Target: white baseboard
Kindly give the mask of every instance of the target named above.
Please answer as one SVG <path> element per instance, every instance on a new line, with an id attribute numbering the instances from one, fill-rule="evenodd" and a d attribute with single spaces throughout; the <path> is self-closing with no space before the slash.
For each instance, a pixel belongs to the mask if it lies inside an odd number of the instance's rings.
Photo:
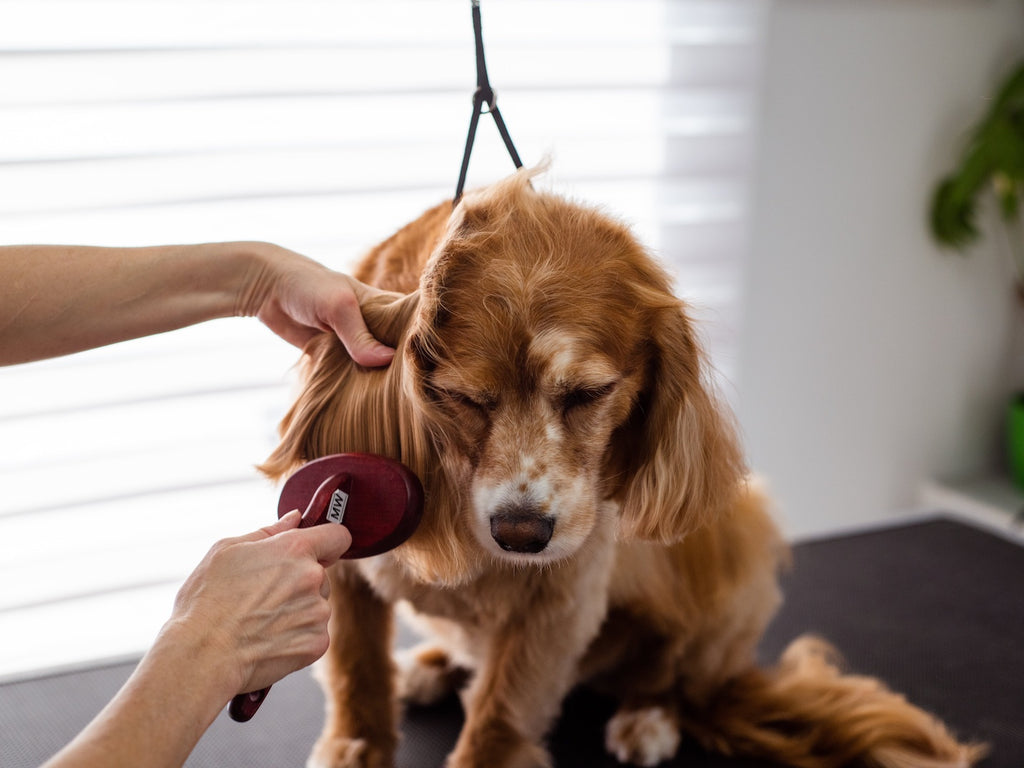
<path id="1" fill-rule="evenodd" d="M 933 480 L 923 483 L 919 491 L 919 502 L 922 508 L 948 514 L 971 522 L 1018 543 L 1024 543 L 1024 520 L 1021 515 L 1024 505 L 1024 492 L 1018 489 L 1006 478 L 995 476 L 984 476 L 962 480 Z"/>

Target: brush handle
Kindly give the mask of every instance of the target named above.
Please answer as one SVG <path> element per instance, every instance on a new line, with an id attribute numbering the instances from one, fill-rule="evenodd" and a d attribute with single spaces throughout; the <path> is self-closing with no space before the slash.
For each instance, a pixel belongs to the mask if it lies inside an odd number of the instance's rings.
<path id="1" fill-rule="evenodd" d="M 322 482 L 313 495 L 299 523 L 298 528 L 306 528 L 325 523 L 342 524 L 351 489 L 352 481 L 351 475 L 346 472 L 340 472 L 330 476 Z M 253 717 L 270 691 L 269 686 L 263 689 L 236 695 L 231 701 L 228 708 L 229 716 L 237 722 L 246 722 Z"/>
<path id="2" fill-rule="evenodd" d="M 246 722 L 253 717 L 268 694 L 270 690 L 270 686 L 260 690 L 243 694 L 239 694 L 233 697 L 228 707 L 229 716 L 236 722 Z"/>

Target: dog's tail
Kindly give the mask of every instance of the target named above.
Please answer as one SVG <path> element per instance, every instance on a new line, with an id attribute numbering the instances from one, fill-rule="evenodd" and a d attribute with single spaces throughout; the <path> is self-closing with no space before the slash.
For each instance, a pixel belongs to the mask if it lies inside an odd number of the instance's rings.
<path id="1" fill-rule="evenodd" d="M 797 768 L 844 768 L 851 765 L 875 768 L 969 768 L 987 752 L 983 745 L 958 743 L 938 719 L 911 704 L 873 678 L 841 674 L 833 648 L 820 639 L 804 636 L 789 645 L 776 668 L 766 670 L 754 669 L 734 679 L 700 707 L 691 705 L 681 713 L 681 727 L 709 751 L 768 759 Z"/>

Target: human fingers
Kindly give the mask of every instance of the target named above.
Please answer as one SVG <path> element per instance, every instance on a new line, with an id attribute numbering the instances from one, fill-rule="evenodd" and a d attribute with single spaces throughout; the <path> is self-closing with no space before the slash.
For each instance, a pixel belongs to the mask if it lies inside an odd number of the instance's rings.
<path id="1" fill-rule="evenodd" d="M 333 331 L 344 344 L 350 355 L 357 363 L 369 367 L 388 365 L 395 351 L 373 337 L 361 316 L 360 297 L 373 290 L 343 273 L 333 271 L 322 264 L 292 251 L 270 244 L 259 244 L 261 269 L 253 271 L 252 286 L 242 292 L 244 296 L 239 314 L 255 315 L 276 334 L 301 349 L 314 337 L 324 331 Z"/>
<path id="2" fill-rule="evenodd" d="M 301 519 L 301 515 L 300 511 L 296 509 L 289 512 L 273 523 L 250 533 L 245 535 L 225 540 L 224 544 L 252 542 L 260 541 L 274 536 L 289 530 L 297 528 Z"/>
<path id="3" fill-rule="evenodd" d="M 344 282 L 339 282 L 339 289 L 330 303 L 326 319 L 331 328 L 345 345 L 351 358 L 357 363 L 366 367 L 379 367 L 389 364 L 394 356 L 395 350 L 376 339 L 367 327 L 362 312 L 360 294 L 370 290 L 357 281 L 346 276 L 339 275 Z"/>
<path id="4" fill-rule="evenodd" d="M 303 349 L 310 340 L 328 328 L 311 325 L 298 321 L 283 308 L 274 302 L 268 302 L 266 306 L 257 313 L 260 320 L 278 336 L 299 349 Z"/>
<path id="5" fill-rule="evenodd" d="M 395 350 L 378 341 L 369 331 L 360 317 L 358 320 L 349 320 L 350 325 L 340 328 L 334 328 L 335 332 L 345 345 L 350 357 L 358 364 L 370 368 L 387 366 L 394 358 Z"/>
<path id="6" fill-rule="evenodd" d="M 341 525 L 333 524 L 323 524 L 304 529 L 297 534 L 306 539 L 313 555 L 322 566 L 327 567 L 336 563 L 351 545 L 351 535 L 347 528 Z"/>

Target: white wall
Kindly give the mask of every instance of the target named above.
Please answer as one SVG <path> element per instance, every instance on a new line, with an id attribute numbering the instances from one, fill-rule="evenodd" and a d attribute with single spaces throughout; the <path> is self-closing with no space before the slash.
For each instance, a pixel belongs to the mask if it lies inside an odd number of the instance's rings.
<path id="1" fill-rule="evenodd" d="M 936 178 L 951 167 L 965 133 L 982 112 L 995 81 L 1024 53 L 1024 5 L 1017 0 L 886 0 L 774 0 L 767 31 L 758 178 L 755 187 L 737 390 L 740 415 L 752 464 L 773 486 L 788 533 L 800 535 L 881 519 L 911 509 L 920 481 L 930 476 L 968 475 L 990 465 L 997 452 L 999 421 L 1010 377 L 1006 371 L 1016 325 L 1006 266 L 992 236 L 967 259 L 935 248 L 924 222 L 927 200 Z"/>

